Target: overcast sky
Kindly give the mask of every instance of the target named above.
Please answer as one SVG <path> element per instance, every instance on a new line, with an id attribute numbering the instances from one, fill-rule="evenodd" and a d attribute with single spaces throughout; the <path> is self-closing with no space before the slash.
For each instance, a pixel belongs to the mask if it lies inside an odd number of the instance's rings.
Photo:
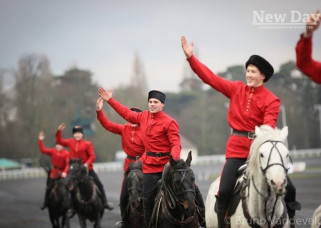
<path id="1" fill-rule="evenodd" d="M 0 0 L 0 68 L 11 69 L 17 68 L 18 59 L 23 55 L 32 53 L 45 55 L 49 58 L 53 75 L 63 74 L 65 70 L 75 65 L 79 68 L 89 70 L 93 73 L 95 82 L 107 88 L 114 88 L 121 84 L 126 85 L 132 73 L 134 56 L 136 52 L 143 64 L 148 81 L 149 89 L 178 92 L 186 60 L 181 48 L 180 39 L 181 35 L 185 35 L 188 41 L 193 41 L 197 47 L 199 59 L 216 72 L 223 72 L 229 65 L 242 64 L 253 54 L 258 54 L 268 59 L 277 70 L 281 64 L 289 60 L 295 60 L 295 53 L 294 48 L 303 29 L 302 24 L 305 15 L 321 8 L 320 0 L 301 1 L 297 0 L 273 0 L 267 1 L 253 0 L 243 1 L 235 0 L 209 1 L 181 0 L 160 0 L 156 1 L 144 0 L 102 0 L 68 0 L 60 1 L 26 0 Z M 314 58 L 321 60 L 321 28 L 314 35 Z M 272 27 L 266 27 L 267 23 L 280 22 Z"/>

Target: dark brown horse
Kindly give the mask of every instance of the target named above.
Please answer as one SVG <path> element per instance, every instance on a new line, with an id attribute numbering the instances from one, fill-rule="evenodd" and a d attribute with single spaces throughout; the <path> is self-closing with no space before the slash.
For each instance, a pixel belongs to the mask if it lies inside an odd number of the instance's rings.
<path id="1" fill-rule="evenodd" d="M 171 156 L 170 161 L 170 165 L 164 169 L 163 176 L 162 185 L 155 201 L 155 203 L 152 220 L 149 227 L 158 228 L 178 228 L 182 227 L 187 228 L 197 228 L 198 224 L 197 207 L 195 201 L 195 177 L 193 171 L 189 168 L 192 160 L 191 152 L 189 152 L 188 157 L 185 161 L 181 159 L 176 161 Z"/>
<path id="2" fill-rule="evenodd" d="M 68 184 L 72 192 L 73 206 L 78 216 L 81 228 L 86 228 L 86 219 L 94 223 L 94 228 L 101 228 L 100 222 L 104 212 L 104 206 L 98 188 L 94 182 L 88 174 L 87 168 L 83 165 L 81 161 L 77 160 L 73 160 L 70 165 L 70 169 L 68 179 Z"/>
<path id="3" fill-rule="evenodd" d="M 129 167 L 127 172 L 128 192 L 129 196 L 127 209 L 125 213 L 125 227 L 136 228 L 141 228 L 144 221 L 143 201 L 142 197 L 143 189 L 143 178 L 142 167 L 141 162 L 134 162 L 136 163 L 131 163 Z"/>
<path id="4" fill-rule="evenodd" d="M 71 207 L 71 197 L 69 192 L 67 188 L 67 183 L 65 179 L 60 179 L 55 182 L 55 183 L 48 197 L 48 210 L 51 223 L 53 228 L 69 228 L 69 220 L 66 215 L 67 210 Z"/>

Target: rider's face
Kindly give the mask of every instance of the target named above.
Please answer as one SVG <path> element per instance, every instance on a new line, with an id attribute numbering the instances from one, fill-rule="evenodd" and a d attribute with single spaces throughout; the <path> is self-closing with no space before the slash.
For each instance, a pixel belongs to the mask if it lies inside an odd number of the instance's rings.
<path id="1" fill-rule="evenodd" d="M 162 110 L 164 106 L 164 104 L 159 100 L 155 98 L 150 98 L 148 102 L 149 110 L 152 113 L 156 113 Z"/>
<path id="2" fill-rule="evenodd" d="M 246 73 L 246 78 L 247 86 L 252 87 L 258 87 L 262 85 L 263 83 L 264 78 L 265 80 L 265 75 L 263 75 L 257 67 L 251 64 L 247 66 Z"/>
<path id="3" fill-rule="evenodd" d="M 77 141 L 81 140 L 83 137 L 83 133 L 79 132 L 75 132 L 73 135 L 74 139 Z"/>
<path id="4" fill-rule="evenodd" d="M 56 149 L 57 151 L 61 151 L 63 148 L 63 146 L 59 144 L 56 144 Z"/>

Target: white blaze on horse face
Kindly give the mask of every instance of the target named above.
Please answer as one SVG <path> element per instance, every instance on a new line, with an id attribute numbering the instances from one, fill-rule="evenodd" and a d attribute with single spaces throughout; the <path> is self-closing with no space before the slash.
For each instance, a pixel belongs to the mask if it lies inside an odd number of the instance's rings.
<path id="1" fill-rule="evenodd" d="M 260 153 L 260 161 L 262 170 L 265 171 L 265 175 L 267 182 L 270 186 L 275 192 L 275 193 L 280 195 L 285 193 L 285 188 L 287 183 L 286 178 L 286 169 L 288 166 L 288 155 L 289 153 L 287 147 L 281 142 L 273 142 L 267 141 L 261 146 L 259 151 Z"/>

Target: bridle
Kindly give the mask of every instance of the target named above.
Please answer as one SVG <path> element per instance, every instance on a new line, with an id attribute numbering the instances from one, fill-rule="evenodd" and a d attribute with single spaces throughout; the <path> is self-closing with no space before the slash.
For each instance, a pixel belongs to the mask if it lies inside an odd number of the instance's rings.
<path id="1" fill-rule="evenodd" d="M 286 173 L 288 172 L 288 168 L 285 167 L 284 161 L 278 147 L 277 148 L 278 143 L 284 144 L 285 146 L 284 142 L 276 140 L 267 140 L 262 143 L 259 146 L 260 148 L 263 144 L 267 143 L 271 143 L 272 145 L 271 149 L 270 150 L 266 167 L 263 168 L 261 160 L 262 156 L 259 157 L 260 169 L 262 173 L 265 178 L 265 182 L 267 183 L 266 173 L 268 169 L 274 166 L 278 165 L 282 167 Z M 249 197 L 245 195 L 245 189 L 246 187 L 250 188 L 250 180 L 247 180 L 247 182 L 243 187 L 241 192 L 242 200 L 242 205 L 244 214 L 247 219 L 248 223 L 251 227 L 260 228 L 261 226 L 257 224 L 251 216 L 250 216 L 245 198 Z M 268 200 L 271 195 L 271 190 L 269 184 L 267 184 L 268 188 L 268 196 L 266 196 L 262 193 L 260 192 L 255 183 L 253 176 L 252 176 L 251 180 L 252 180 L 255 191 L 264 199 L 265 205 L 265 211 L 266 209 Z M 286 221 L 286 210 L 284 209 L 283 213 L 280 219 L 273 228 L 283 227 L 283 226 Z M 278 155 L 279 155 L 281 162 L 274 163 L 270 163 L 272 154 L 274 150 L 276 150 Z M 286 193 L 282 193 L 284 194 L 277 194 L 276 200 L 275 200 L 270 218 L 273 218 L 275 210 L 276 204 L 279 198 L 280 197 Z M 268 227 L 272 226 L 271 225 L 271 219 L 266 218 L 267 223 L 268 221 Z M 290 159 L 291 163 L 292 162 L 292 158 L 288 155 Z M 282 202 L 284 207 L 286 206 L 285 205 L 283 201 Z"/>
<path id="2" fill-rule="evenodd" d="M 141 170 L 137 169 L 133 169 L 128 173 L 128 177 L 127 178 L 132 180 L 136 183 L 134 186 L 128 187 L 129 198 L 132 198 L 132 191 L 137 191 L 139 194 L 138 199 L 137 197 L 138 206 L 141 202 L 142 204 L 142 196 L 143 190 L 139 185 L 140 182 L 139 181 L 138 172 L 141 172 Z M 131 213 L 136 216 L 143 216 L 143 211 L 139 209 L 139 205 L 138 207 L 134 207 L 130 206 L 132 209 Z M 128 207 L 130 204 L 130 202 L 128 202 Z M 133 174 L 129 176 L 130 173 L 132 173 Z"/>
<path id="3" fill-rule="evenodd" d="M 195 196 L 195 189 L 193 184 L 193 188 L 189 188 L 177 191 L 175 188 L 175 193 L 173 189 L 174 184 L 173 183 L 171 187 L 170 185 L 166 183 L 166 179 L 163 183 L 163 186 L 165 190 L 168 194 L 167 193 L 169 200 L 168 198 L 168 203 L 170 208 L 173 209 L 178 205 L 180 204 L 179 196 L 184 195 L 185 193 L 192 192 Z M 172 177 L 175 172 L 180 172 L 181 174 L 180 184 L 182 184 L 184 181 L 187 172 L 192 172 L 191 169 L 187 168 L 181 168 L 183 169 L 178 169 L 173 171 L 172 173 Z M 173 181 L 174 180 L 169 181 L 172 183 Z"/>
<path id="4" fill-rule="evenodd" d="M 135 179 L 137 182 L 138 183 L 139 183 L 139 179 L 137 175 L 138 171 L 139 173 L 138 169 L 136 172 L 136 170 L 132 170 L 133 175 L 128 177 L 131 179 Z M 139 192 L 140 193 L 142 193 L 143 189 L 142 191 L 142 188 L 136 185 L 135 187 L 129 187 L 128 190 L 129 192 L 135 190 Z"/>
<path id="5" fill-rule="evenodd" d="M 167 179 L 168 180 L 163 180 L 163 185 L 164 191 L 161 192 L 162 198 L 162 203 L 163 205 L 162 209 L 165 216 L 172 224 L 183 226 L 190 223 L 195 218 L 197 211 L 196 213 L 197 210 L 191 215 L 187 218 L 183 220 L 174 217 L 170 212 L 168 208 L 168 207 L 173 210 L 174 209 L 178 206 L 180 206 L 179 210 L 181 210 L 183 204 L 178 197 L 187 193 L 192 192 L 195 198 L 195 192 L 194 181 L 192 187 L 193 188 L 187 188 L 183 190 L 177 191 L 177 189 L 173 190 L 174 186 L 175 186 L 174 181 L 172 178 L 167 177 Z M 193 173 L 191 169 L 187 168 L 180 168 L 173 171 L 172 172 L 172 177 L 175 172 L 179 172 L 181 174 L 181 178 L 179 182 L 182 187 L 184 182 L 186 177 L 186 173 L 190 172 Z M 166 183 L 166 181 L 170 182 L 172 186 Z M 191 202 L 195 205 L 195 199 Z M 167 168 L 170 169 L 170 167 Z"/>
<path id="6" fill-rule="evenodd" d="M 260 158 L 260 168 L 264 175 L 265 176 L 267 169 L 268 169 L 273 166 L 278 165 L 282 167 L 285 171 L 286 173 L 288 172 L 288 168 L 286 168 L 281 154 L 277 146 L 278 143 L 285 145 L 285 143 L 281 141 L 273 140 L 268 140 L 264 142 L 263 142 L 259 147 L 266 143 L 271 143 L 272 145 L 269 155 L 267 165 L 265 168 L 262 168 L 261 155 Z M 274 163 L 270 164 L 270 160 L 271 160 L 272 153 L 274 149 L 277 151 L 281 161 L 281 163 Z M 292 161 L 290 157 L 291 163 Z"/>

